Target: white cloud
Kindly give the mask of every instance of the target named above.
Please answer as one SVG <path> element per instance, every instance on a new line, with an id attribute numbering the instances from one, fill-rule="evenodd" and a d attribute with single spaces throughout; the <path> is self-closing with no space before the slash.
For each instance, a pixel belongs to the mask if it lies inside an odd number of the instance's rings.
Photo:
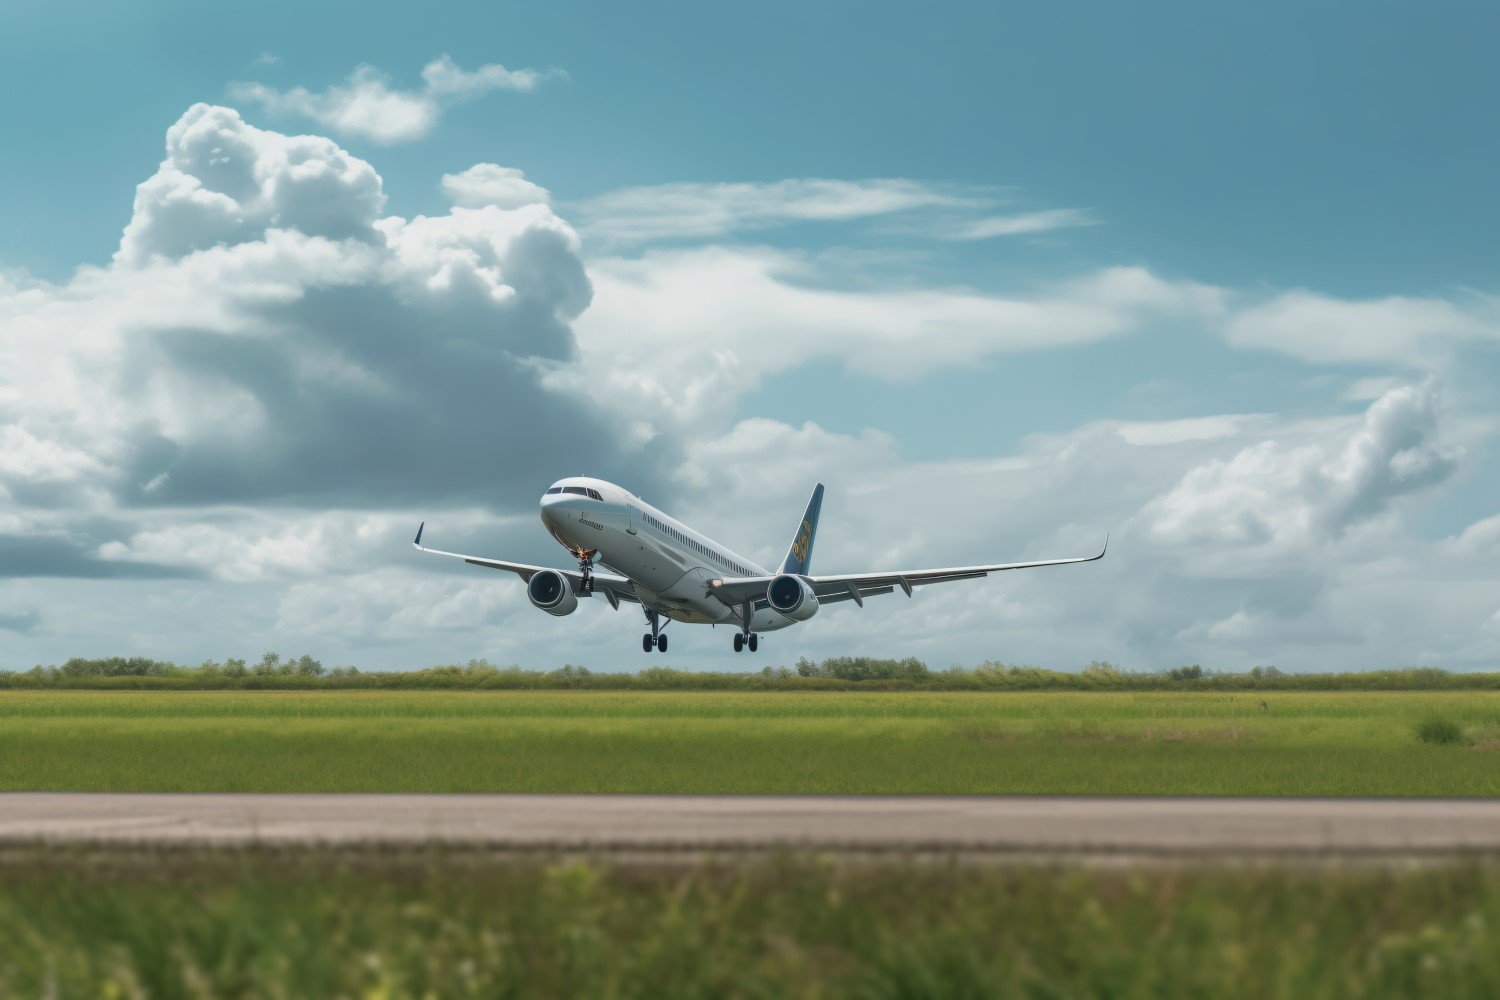
<path id="1" fill-rule="evenodd" d="M 521 586 L 507 586 L 495 579 L 452 576 L 447 578 L 386 574 L 363 574 L 335 581 L 317 580 L 294 583 L 279 602 L 276 621 L 278 630 L 318 640 L 331 633 L 348 638 L 404 639 L 416 633 L 431 636 L 433 632 L 472 632 L 508 616 L 537 612 L 526 603 Z M 393 578 L 400 579 L 399 587 L 392 587 Z"/>
<path id="2" fill-rule="evenodd" d="M 630 667 L 639 612 L 591 604 L 562 624 L 531 609 L 513 577 L 412 554 L 408 539 L 421 517 L 444 547 L 544 562 L 561 554 L 535 523 L 535 491 L 563 468 L 614 477 L 762 562 L 779 560 L 813 481 L 828 482 L 816 567 L 827 571 L 1088 553 L 1113 530 L 1110 558 L 1084 567 L 1015 574 L 829 609 L 807 628 L 769 636 L 758 658 L 731 660 L 722 630 L 674 631 L 673 665 L 737 668 L 845 652 L 914 653 L 939 666 L 991 657 L 1069 667 L 1103 656 L 1140 669 L 1196 661 L 1212 666 L 1354 667 L 1406 662 L 1485 664 L 1500 655 L 1497 517 L 1428 543 L 1403 528 L 1406 511 L 1454 477 L 1460 450 L 1494 428 L 1474 415 L 1440 421 L 1435 388 L 1364 379 L 1344 393 L 1372 404 L 1358 417 L 1201 412 L 1178 420 L 1098 420 L 963 461 L 910 457 L 891 426 L 842 435 L 803 420 L 743 413 L 743 395 L 777 375 L 816 362 L 888 380 L 933 375 L 1008 352 L 1083 346 L 1172 324 L 1243 336 L 1268 314 L 1260 304 L 1235 315 L 1230 293 L 1133 267 L 1109 268 L 1008 293 L 852 278 L 815 255 L 717 246 L 583 264 L 574 231 L 521 172 L 486 163 L 443 179 L 457 207 L 436 217 L 386 218 L 380 175 L 329 140 L 253 129 L 228 109 L 195 106 L 172 128 L 161 168 L 142 185 L 117 258 L 56 285 L 0 272 L 0 576 L 0 598 L 17 610 L 0 618 L 13 658 L 115 653 L 241 655 L 290 641 L 328 659 L 398 667 L 479 655 Z M 800 219 L 864 219 L 990 211 L 973 192 L 893 182 L 787 182 L 787 186 L 690 186 L 678 204 L 622 211 L 622 232 L 721 233 Z M 1381 357 L 1488 336 L 1478 301 L 1417 310 L 1427 333 L 1381 333 Z M 445 101 L 495 83 L 453 67 L 427 79 Z"/>
<path id="3" fill-rule="evenodd" d="M 1414 387 L 1355 420 L 1301 421 L 1272 416 L 1209 416 L 1157 423 L 1143 436 L 1133 424 L 1102 420 L 1061 434 L 1033 435 L 1014 453 L 964 460 L 915 460 L 902 455 L 899 442 L 878 430 L 843 436 L 818 427 L 751 418 L 693 444 L 680 476 L 688 491 L 677 510 L 692 523 L 763 563 L 779 560 L 812 481 L 828 483 L 814 569 L 822 572 L 1085 554 L 1112 530 L 1111 554 L 1099 564 L 1011 574 L 872 600 L 863 611 L 846 604 L 826 609 L 805 632 L 770 635 L 771 662 L 855 652 L 919 655 L 938 665 L 992 658 L 1067 667 L 1104 657 L 1138 670 L 1194 662 L 1223 670 L 1273 663 L 1289 669 L 1341 669 L 1426 663 L 1462 667 L 1491 662 L 1500 652 L 1500 635 L 1474 635 L 1500 604 L 1500 579 L 1486 555 L 1475 555 L 1457 567 L 1448 542 L 1423 543 L 1403 532 L 1393 504 L 1420 493 L 1419 481 L 1398 478 L 1402 452 L 1428 454 L 1429 483 L 1445 473 L 1452 458 L 1430 424 L 1432 388 Z M 1156 534 L 1160 503 L 1205 466 L 1232 465 L 1236 456 L 1269 440 L 1282 457 L 1316 453 L 1321 487 L 1276 474 L 1264 495 L 1269 507 L 1307 510 L 1320 531 L 1276 550 L 1218 534 L 1181 545 Z M 720 644 L 718 636 L 679 641 L 685 655 Z M 1498 534 L 1490 524 L 1466 532 L 1466 546 Z M 1232 520 L 1236 506 L 1216 509 Z"/>
<path id="4" fill-rule="evenodd" d="M 220 244 L 238 244 L 257 239 L 273 228 L 337 240 L 352 238 L 371 240 L 385 200 L 379 176 L 369 164 L 352 156 L 324 137 L 287 136 L 250 127 L 232 109 L 196 104 L 167 131 L 167 156 L 155 174 L 137 188 L 133 217 L 126 228 L 116 260 L 125 265 L 142 265 L 155 255 L 173 258 Z"/>
<path id="5" fill-rule="evenodd" d="M 894 178 L 847 180 L 820 178 L 792 178 L 771 182 L 713 183 L 674 183 L 618 189 L 567 206 L 590 241 L 622 245 L 668 240 L 712 240 L 739 232 L 753 232 L 796 223 L 886 220 L 881 232 L 954 241 L 974 241 L 1098 224 L 1099 220 L 1086 210 L 1071 208 L 984 215 L 1004 200 L 1002 189 Z"/>
<path id="6" fill-rule="evenodd" d="M 1474 522 L 1465 527 L 1459 535 L 1445 539 L 1444 550 L 1448 556 L 1471 559 L 1491 556 L 1500 551 L 1500 515 L 1493 515 Z"/>
<path id="7" fill-rule="evenodd" d="M 1264 415 L 1228 414 L 1164 421 L 1146 421 L 1120 422 L 1113 425 L 1122 438 L 1132 445 L 1171 445 L 1191 441 L 1211 441 L 1232 437 L 1243 433 L 1248 426 L 1265 419 Z"/>
<path id="8" fill-rule="evenodd" d="M 402 556 L 414 526 L 409 517 L 354 511 L 314 512 L 261 510 L 194 511 L 186 517 L 153 512 L 153 523 L 124 539 L 107 542 L 98 549 L 101 560 L 184 565 L 201 571 L 205 576 L 228 581 L 248 581 L 325 574 L 339 575 L 351 568 L 369 566 L 373 558 Z M 476 521 L 475 515 L 448 514 L 449 531 Z"/>
<path id="9" fill-rule="evenodd" d="M 1299 289 L 1279 295 L 1270 301 L 1238 311 L 1225 327 L 1226 336 L 1235 346 L 1275 350 L 1314 363 L 1387 363 L 1420 370 L 1432 369 L 1447 360 L 1454 348 L 1468 341 L 1500 339 L 1500 326 L 1493 301 L 1479 297 L 1462 306 L 1444 299 L 1393 297 L 1374 300 L 1344 300 Z"/>
<path id="10" fill-rule="evenodd" d="M 424 67 L 421 74 L 428 94 L 435 97 L 466 99 L 481 96 L 492 91 L 503 90 L 530 92 L 541 82 L 553 76 L 562 75 L 560 71 L 510 70 L 499 64 L 487 64 L 474 71 L 465 71 L 458 67 L 448 55 L 444 54 Z"/>
<path id="11" fill-rule="evenodd" d="M 718 248 L 650 252 L 637 259 L 593 260 L 596 300 L 577 325 L 582 364 L 554 374 L 555 384 L 574 384 L 580 392 L 607 391 L 644 422 L 699 427 L 705 419 L 723 424 L 736 398 L 756 387 L 765 376 L 816 360 L 830 359 L 854 371 L 895 380 L 968 365 L 996 354 L 1083 345 L 1126 334 L 1149 322 L 1215 317 L 1222 308 L 1220 292 L 1205 286 L 1168 282 L 1141 268 L 1110 268 L 1020 296 L 987 294 L 963 288 L 845 289 L 820 286 L 815 265 L 802 256 L 760 248 Z"/>
<path id="12" fill-rule="evenodd" d="M 803 178 L 760 183 L 676 183 L 615 190 L 569 206 L 588 237 L 625 243 L 667 239 L 700 239 L 722 236 L 737 230 L 755 230 L 792 222 L 847 221 L 925 209 L 974 208 L 988 203 L 988 196 L 952 186 L 936 185 L 905 179 L 846 180 Z"/>
<path id="13" fill-rule="evenodd" d="M 1366 402 L 1377 399 L 1392 389 L 1403 384 L 1403 380 L 1395 376 L 1373 376 L 1356 379 L 1338 394 L 1338 398 L 1343 401 L 1356 402 Z"/>
<path id="14" fill-rule="evenodd" d="M 272 66 L 281 64 L 284 60 L 279 56 L 264 50 L 252 62 L 251 66 Z"/>
<path id="15" fill-rule="evenodd" d="M 437 217 L 380 217 L 385 193 L 374 169 L 325 138 L 286 136 L 248 126 L 230 109 L 196 105 L 168 130 L 166 159 L 138 191 L 134 213 L 110 266 L 82 269 L 65 285 L 7 282 L 0 294 L 0 493 L 17 523 L 0 532 L 0 573 L 29 575 L 161 575 L 163 566 L 241 580 L 334 569 L 320 540 L 357 534 L 358 508 L 420 499 L 434 510 L 481 503 L 495 510 L 530 502 L 558 452 L 601 471 L 628 467 L 648 482 L 653 464 L 625 457 L 614 423 L 592 404 L 550 391 L 538 380 L 537 359 L 563 363 L 575 355 L 570 324 L 592 294 L 572 230 L 546 206 L 460 208 Z M 269 504 L 352 510 L 347 520 L 293 526 L 215 522 L 209 511 Z M 162 517 L 162 509 L 186 511 L 189 524 Z M 527 435 L 495 433 L 525 422 Z"/>
<path id="16" fill-rule="evenodd" d="M 1319 441 L 1287 446 L 1271 438 L 1242 449 L 1229 459 L 1215 459 L 1189 471 L 1174 489 L 1155 501 L 1147 512 L 1153 539 L 1178 545 L 1257 546 L 1280 552 L 1335 540 L 1351 527 L 1385 512 L 1395 500 L 1441 482 L 1455 470 L 1460 453 L 1438 441 L 1436 388 L 1430 383 L 1391 389 L 1372 404 L 1358 425 L 1334 449 Z"/>
<path id="17" fill-rule="evenodd" d="M 510 70 L 500 64 L 486 64 L 473 71 L 462 70 L 445 54 L 422 68 L 423 87 L 417 91 L 394 88 L 385 74 L 371 66 L 359 66 L 344 82 L 317 93 L 300 86 L 283 91 L 255 81 L 230 84 L 229 93 L 236 100 L 256 103 L 271 114 L 306 117 L 341 135 L 363 138 L 385 145 L 420 139 L 431 132 L 448 106 L 499 90 L 529 92 L 548 77 L 561 75 L 558 71 Z"/>
<path id="18" fill-rule="evenodd" d="M 493 206 L 510 209 L 532 204 L 548 204 L 551 194 L 544 188 L 526 179 L 522 170 L 481 162 L 457 174 L 445 174 L 441 181 L 441 189 L 455 206 L 470 208 Z"/>
<path id="19" fill-rule="evenodd" d="M 1036 234 L 1066 228 L 1096 225 L 1100 221 L 1086 210 L 1065 208 L 1006 215 L 995 215 L 964 222 L 951 226 L 941 235 L 948 240 L 971 241 L 1010 236 Z"/>

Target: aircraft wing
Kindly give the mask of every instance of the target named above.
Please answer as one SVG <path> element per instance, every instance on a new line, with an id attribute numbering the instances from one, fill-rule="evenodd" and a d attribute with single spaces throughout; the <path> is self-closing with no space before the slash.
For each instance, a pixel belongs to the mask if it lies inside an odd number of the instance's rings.
<path id="1" fill-rule="evenodd" d="M 1100 560 L 1106 555 L 1108 538 L 1098 555 L 1082 557 L 1014 563 L 837 575 L 807 575 L 802 577 L 812 588 L 822 604 L 851 600 L 862 606 L 864 597 L 890 593 L 899 588 L 910 596 L 912 588 L 932 584 L 980 578 L 996 572 L 1082 563 Z M 726 605 L 737 606 L 747 600 L 763 603 L 766 591 L 774 576 L 726 578 L 711 585 L 711 589 Z"/>
<path id="2" fill-rule="evenodd" d="M 498 560 L 435 549 L 420 544 L 425 522 L 419 529 L 412 545 L 420 552 L 459 559 L 471 564 L 515 573 L 528 583 L 536 573 L 551 569 L 566 577 L 577 592 L 582 579 L 581 571 Z M 613 574 L 595 571 L 592 576 L 595 595 L 602 596 L 617 609 L 621 601 L 640 603 L 628 578 Z"/>

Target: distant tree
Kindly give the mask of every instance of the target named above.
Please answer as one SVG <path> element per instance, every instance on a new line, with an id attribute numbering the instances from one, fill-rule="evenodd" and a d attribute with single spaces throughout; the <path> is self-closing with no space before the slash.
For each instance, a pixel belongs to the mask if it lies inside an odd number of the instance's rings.
<path id="1" fill-rule="evenodd" d="M 1120 671 L 1109 661 L 1095 660 L 1090 662 L 1082 671 L 1082 676 L 1084 680 L 1092 685 L 1107 686 L 1113 686 L 1121 684 L 1124 678 Z"/>
<path id="2" fill-rule="evenodd" d="M 281 672 L 281 657 L 279 653 L 268 651 L 263 654 L 261 660 L 251 669 L 256 676 L 274 676 Z"/>

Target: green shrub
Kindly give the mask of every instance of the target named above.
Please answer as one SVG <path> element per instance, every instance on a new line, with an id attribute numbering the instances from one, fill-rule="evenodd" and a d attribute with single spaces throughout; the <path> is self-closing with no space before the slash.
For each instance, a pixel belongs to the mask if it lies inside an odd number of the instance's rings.
<path id="1" fill-rule="evenodd" d="M 1415 730 L 1417 739 L 1422 742 L 1443 745 L 1454 745 L 1467 742 L 1462 729 L 1454 720 L 1438 717 L 1430 717 L 1417 724 Z"/>
<path id="2" fill-rule="evenodd" d="M 801 656 L 792 667 L 767 667 L 757 671 L 685 671 L 663 666 L 630 672 L 571 665 L 552 670 L 499 667 L 483 659 L 419 669 L 364 672 L 345 664 L 330 670 L 312 656 L 284 657 L 270 650 L 254 665 L 235 657 L 190 667 L 141 657 L 73 658 L 60 667 L 39 665 L 28 670 L 0 671 L 0 689 L 245 690 L 377 689 L 386 690 L 538 690 L 543 689 L 725 691 L 777 690 L 1086 691 L 1429 691 L 1500 690 L 1500 673 L 1452 673 L 1428 666 L 1339 673 L 1289 673 L 1267 665 L 1239 673 L 1206 670 L 1196 664 L 1152 672 L 1127 672 L 1106 661 L 1095 660 L 1081 670 L 1066 671 L 987 660 L 972 668 L 955 666 L 935 671 L 918 658 L 843 656 L 816 661 Z"/>

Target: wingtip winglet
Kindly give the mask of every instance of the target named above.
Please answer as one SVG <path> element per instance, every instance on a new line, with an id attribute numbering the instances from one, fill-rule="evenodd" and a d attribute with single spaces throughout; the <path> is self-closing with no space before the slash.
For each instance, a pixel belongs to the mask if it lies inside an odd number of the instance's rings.
<path id="1" fill-rule="evenodd" d="M 1110 538 L 1110 534 L 1107 532 L 1105 541 L 1100 553 L 1096 558 L 1099 559 L 1103 559 L 1107 551 Z"/>
<path id="2" fill-rule="evenodd" d="M 420 524 L 413 543 L 414 547 L 421 548 L 421 540 L 423 531 L 425 528 L 425 521 Z"/>

